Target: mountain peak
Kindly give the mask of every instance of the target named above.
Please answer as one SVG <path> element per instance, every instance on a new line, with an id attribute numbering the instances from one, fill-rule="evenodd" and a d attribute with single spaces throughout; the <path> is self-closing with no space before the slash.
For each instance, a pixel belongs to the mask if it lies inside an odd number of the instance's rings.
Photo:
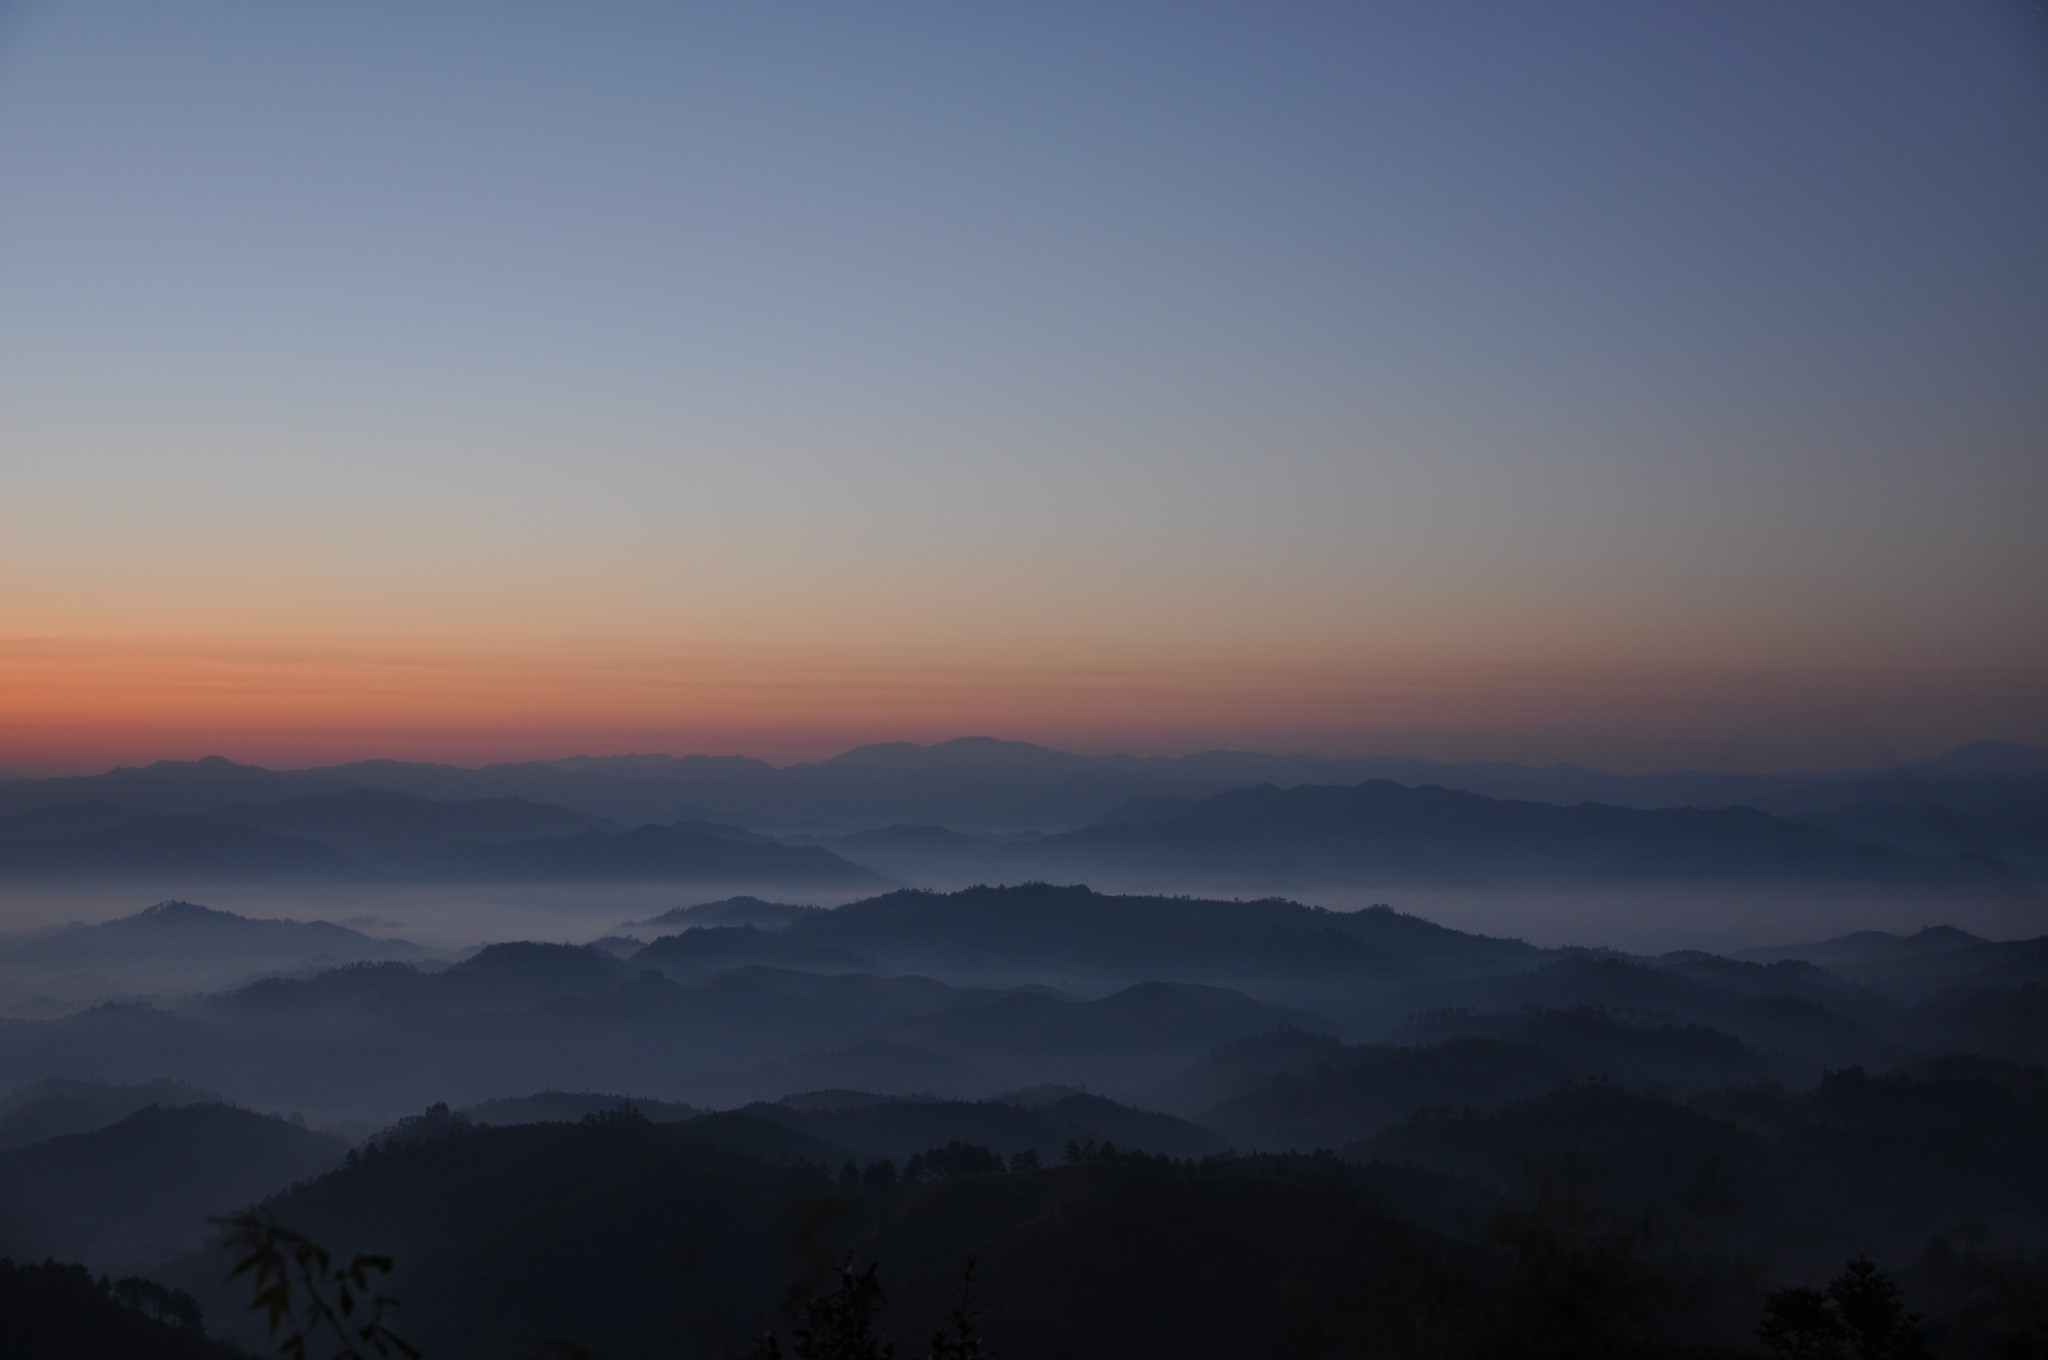
<path id="1" fill-rule="evenodd" d="M 184 900 L 172 899 L 160 902 L 124 919 L 131 922 L 144 922 L 160 924 L 173 924 L 189 922 L 210 922 L 246 919 L 234 914 Z"/>
<path id="2" fill-rule="evenodd" d="M 908 741 L 872 743 L 854 747 L 822 762 L 827 765 L 854 765 L 892 763 L 922 759 L 1067 756 L 1071 754 L 1028 742 L 1008 740 L 984 735 L 968 735 L 926 745 Z"/>
<path id="3" fill-rule="evenodd" d="M 171 759 L 158 760 L 140 768 L 157 771 L 172 772 L 180 771 L 214 773 L 257 771 L 270 772 L 264 767 L 245 764 L 217 754 L 187 760 Z"/>

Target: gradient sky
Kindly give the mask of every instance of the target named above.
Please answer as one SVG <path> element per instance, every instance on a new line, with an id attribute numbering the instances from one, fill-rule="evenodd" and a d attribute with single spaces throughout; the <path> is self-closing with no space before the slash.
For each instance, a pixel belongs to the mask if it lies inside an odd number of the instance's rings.
<path id="1" fill-rule="evenodd" d="M 794 759 L 865 740 L 991 733 L 1090 749 L 1270 748 L 1749 768 L 1921 755 L 1974 737 L 2048 741 L 2048 21 L 2037 3 L 719 5 L 95 3 L 0 6 L 0 769 L 43 771 L 214 752 L 283 765 L 370 754 L 473 760 L 582 751 L 719 750 Z"/>

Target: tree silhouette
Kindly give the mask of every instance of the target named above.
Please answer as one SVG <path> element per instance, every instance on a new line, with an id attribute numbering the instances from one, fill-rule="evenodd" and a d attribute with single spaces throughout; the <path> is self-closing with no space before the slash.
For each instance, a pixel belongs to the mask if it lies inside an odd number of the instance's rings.
<path id="1" fill-rule="evenodd" d="M 801 1325 L 796 1330 L 790 1354 L 797 1360 L 891 1360 L 895 1353 L 894 1345 L 878 1337 L 873 1330 L 874 1315 L 885 1298 L 873 1263 L 856 1271 L 850 1251 L 837 1268 L 838 1286 L 830 1293 L 813 1297 L 803 1305 Z M 771 1333 L 760 1338 L 739 1360 L 781 1360 L 784 1354 L 779 1337 Z"/>
<path id="2" fill-rule="evenodd" d="M 281 1353 L 291 1360 L 309 1360 L 317 1354 L 328 1360 L 360 1360 L 397 1356 L 417 1360 L 421 1352 L 391 1331 L 384 1318 L 397 1302 L 378 1291 L 377 1279 L 389 1274 L 393 1264 L 389 1257 L 359 1254 L 337 1268 L 327 1249 L 278 1223 L 270 1209 L 258 1208 L 213 1221 L 226 1227 L 225 1244 L 238 1258 L 227 1279 L 249 1276 L 254 1292 L 250 1311 L 262 1313 Z"/>
<path id="3" fill-rule="evenodd" d="M 1774 1353 L 1799 1360 L 1918 1360 L 1928 1354 L 1918 1316 L 1905 1312 L 1900 1285 L 1865 1256 L 1853 1258 L 1825 1291 L 1803 1286 L 1778 1290 L 1767 1295 L 1764 1316 L 1757 1329 L 1758 1339 Z"/>
<path id="4" fill-rule="evenodd" d="M 1807 1286 L 1775 1290 L 1766 1297 L 1764 1316 L 1757 1329 L 1758 1339 L 1774 1353 L 1796 1360 L 1840 1360 L 1848 1336 L 1827 1292 Z"/>
<path id="5" fill-rule="evenodd" d="M 790 1360 L 894 1360 L 896 1345 L 875 1333 L 875 1316 L 885 1298 L 875 1263 L 857 1270 L 850 1251 L 837 1268 L 838 1284 L 831 1292 L 806 1301 L 788 1353 Z M 971 1257 L 964 1263 L 959 1302 L 930 1338 L 929 1360 L 992 1360 L 976 1330 L 974 1296 L 975 1263 Z M 783 1360 L 785 1353 L 779 1336 L 769 1332 L 732 1360 Z"/>
<path id="6" fill-rule="evenodd" d="M 930 1344 L 930 1360 L 988 1360 L 988 1353 L 983 1347 L 976 1332 L 973 1288 L 976 1265 L 974 1258 L 970 1257 L 963 1264 L 960 1302 L 947 1316 L 945 1325 L 933 1333 Z"/>
<path id="7" fill-rule="evenodd" d="M 1850 1338 L 1851 1351 L 1860 1360 L 1907 1360 L 1927 1353 L 1917 1316 L 1907 1314 L 1901 1301 L 1902 1288 L 1866 1257 L 1858 1256 L 1849 1263 L 1827 1290 Z"/>

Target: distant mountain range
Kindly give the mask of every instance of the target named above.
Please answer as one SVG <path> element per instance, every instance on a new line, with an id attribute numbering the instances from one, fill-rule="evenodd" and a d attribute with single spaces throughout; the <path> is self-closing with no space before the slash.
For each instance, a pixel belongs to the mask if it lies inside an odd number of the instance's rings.
<path id="1" fill-rule="evenodd" d="M 436 953 L 403 940 L 377 938 L 333 923 L 251 918 L 183 901 L 167 901 L 120 919 L 0 938 L 0 991 L 62 991 L 73 995 L 98 996 L 219 988 L 271 973 L 296 972 L 359 962 L 432 960 Z"/>
<path id="2" fill-rule="evenodd" d="M 1139 1073 L 1185 1065 L 1218 1043 L 1280 1027 L 1325 1024 L 1303 1008 L 1255 998 L 1222 983 L 1244 970 L 1295 965 L 1336 988 L 1453 967 L 1483 972 L 1492 960 L 1513 968 L 1534 951 L 1379 911 L 1354 920 L 1303 906 L 1126 899 L 1042 886 L 946 897 L 905 891 L 807 918 L 777 933 L 744 926 L 698 928 L 656 940 L 626 960 L 592 947 L 536 942 L 497 943 L 447 967 L 388 962 L 283 973 L 204 997 L 95 1007 L 52 1021 L 0 1021 L 0 1088 L 58 1070 L 100 1082 L 141 1083 L 158 1073 L 276 1107 L 312 1110 L 341 1098 L 354 1107 L 489 1099 L 517 1089 L 640 1089 L 691 1079 L 694 1089 L 739 1100 L 785 1095 L 815 1055 L 866 1047 L 866 1061 L 821 1065 L 844 1076 L 880 1070 L 943 1076 L 950 1091 L 986 1095 L 1064 1078 L 1129 1086 Z M 232 948 L 236 941 L 317 929 L 182 906 L 56 935 L 80 969 L 109 967 L 94 949 L 121 951 L 145 934 L 166 957 Z M 1085 995 L 1034 985 L 947 983 L 901 971 L 925 934 L 973 975 L 1015 974 L 1048 957 L 1094 984 Z M 1340 935 L 1357 945 L 1332 958 Z"/>
<path id="3" fill-rule="evenodd" d="M 781 768 L 736 757 L 605 757 L 467 768 L 380 761 L 281 773 L 215 758 L 0 785 L 0 881 L 134 880 L 177 891 L 225 880 L 655 882 L 845 895 L 903 882 L 937 887 L 1034 879 L 1253 891 L 1477 883 L 1824 882 L 1949 888 L 2022 882 L 2048 872 L 2048 750 L 1986 742 L 1896 771 L 1841 775 L 1609 775 L 1577 768 L 1214 753 L 1176 758 L 1081 755 L 971 737 L 928 747 L 903 744 L 861 747 L 827 761 Z"/>
<path id="4" fill-rule="evenodd" d="M 1946 877 L 1943 868 L 1900 851 L 1854 843 L 1822 828 L 1743 807 L 1638 809 L 1591 803 L 1568 807 L 1530 801 L 1497 799 L 1435 786 L 1414 788 L 1378 779 L 1353 786 L 1255 787 L 1201 799 L 1157 798 L 1130 803 L 1087 829 L 1040 843 L 1036 850 L 1089 838 L 1092 855 L 1135 849 L 1148 862 L 1171 856 L 1181 846 L 1246 856 L 1248 877 L 1278 875 L 1270 881 L 1431 883 L 1770 880 L 1905 881 L 1924 873 L 1931 882 Z"/>
<path id="5" fill-rule="evenodd" d="M 630 829 L 593 814 L 512 797 L 450 801 L 386 791 L 358 789 L 314 794 L 291 793 L 271 803 L 235 801 L 198 813 L 154 814 L 97 801 L 32 808 L 0 819 L 0 882 L 133 881 L 181 890 L 226 881 L 364 882 L 385 879 L 440 881 L 650 881 L 773 886 L 839 892 L 882 886 L 886 880 L 819 847 L 786 845 L 736 830 L 728 837 L 693 827 L 646 825 Z M 256 780 L 223 779 L 210 766 L 200 783 L 245 794 Z"/>
<path id="6" fill-rule="evenodd" d="M 965 831 L 1068 831 L 1137 798 L 1166 794 L 1197 798 L 1252 785 L 1353 784 L 1374 780 L 1451 788 L 1493 797 L 1570 805 L 1589 801 L 1636 808 L 1752 806 L 1789 815 L 1820 812 L 1867 802 L 1946 806 L 1970 815 L 2030 795 L 2037 810 L 2048 789 L 2048 749 L 2012 743 L 1973 743 L 1935 758 L 1887 770 L 1756 775 L 1695 771 L 1616 775 L 1569 764 L 1538 767 L 1502 762 L 1446 762 L 1397 757 L 1336 759 L 1220 750 L 1179 757 L 1085 755 L 981 736 L 932 744 L 890 743 L 858 747 L 826 760 L 778 767 L 748 757 L 651 755 L 586 757 L 468 767 L 375 759 L 303 771 L 272 771 L 223 760 L 169 761 L 97 774 L 0 783 L 0 817 L 37 808 L 95 802 L 156 813 L 205 812 L 233 805 L 368 788 L 445 801 L 519 799 L 552 804 L 627 825 L 720 819 L 765 831 L 846 831 L 890 825 L 939 825 Z"/>
<path id="7" fill-rule="evenodd" d="M 625 928 L 674 932 L 709 926 L 753 926 L 766 929 L 778 929 L 824 910 L 818 907 L 765 901 L 757 897 L 742 895 L 667 910 L 651 918 L 625 923 Z"/>

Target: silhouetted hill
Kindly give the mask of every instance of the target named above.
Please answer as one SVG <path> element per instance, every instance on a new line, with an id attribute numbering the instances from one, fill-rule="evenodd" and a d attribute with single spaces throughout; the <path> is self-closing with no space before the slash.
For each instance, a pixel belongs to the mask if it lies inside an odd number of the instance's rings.
<path id="1" fill-rule="evenodd" d="M 527 943 L 496 946 L 438 973 L 392 964 L 351 966 L 300 978 L 275 978 L 169 1007 L 103 1006 L 50 1021 L 0 1021 L 0 1082 L 20 1082 L 52 1070 L 109 1081 L 136 1081 L 167 1072 L 264 1106 L 307 1110 L 328 1121 L 376 1117 L 442 1100 L 461 1105 L 524 1089 L 620 1090 L 713 1105 L 785 1094 L 793 1084 L 761 1073 L 792 1058 L 888 1038 L 892 1023 L 986 1000 L 994 994 L 913 977 L 814 974 L 756 966 L 725 970 L 685 985 L 586 947 Z"/>
<path id="2" fill-rule="evenodd" d="M 46 988 L 61 987 L 77 995 L 217 988 L 263 971 L 291 971 L 363 960 L 429 958 L 431 952 L 403 940 L 372 937 L 328 922 L 251 918 L 182 901 L 167 901 L 128 916 L 93 925 L 80 924 L 0 944 L 0 978 Z"/>
<path id="3" fill-rule="evenodd" d="M 1753 956 L 1767 957 L 1783 955 L 1815 961 L 1835 973 L 1876 989 L 1899 1001 L 1923 1001 L 1947 989 L 2008 989 L 2048 983 L 2048 937 L 2026 940 L 1990 942 L 1951 927 L 1929 927 L 1908 937 L 1869 930 L 1814 944 L 1747 952 Z"/>
<path id="4" fill-rule="evenodd" d="M 716 1145 L 753 1140 L 775 1125 L 731 1113 L 666 1127 L 632 1121 L 487 1129 L 376 1155 L 276 1199 L 279 1216 L 344 1252 L 375 1243 L 398 1259 L 391 1287 L 405 1302 L 406 1334 L 436 1360 L 528 1354 L 542 1338 L 561 1338 L 614 1360 L 673 1355 L 680 1336 L 706 1356 L 740 1345 L 806 1291 L 827 1287 L 830 1267 L 848 1247 L 883 1265 L 886 1329 L 909 1338 L 928 1334 L 956 1302 L 961 1259 L 979 1259 L 981 1329 L 993 1354 L 1098 1360 L 1144 1353 L 1235 1360 L 1360 1302 L 1359 1290 L 1384 1288 L 1395 1265 L 1441 1259 L 1451 1246 L 1387 1216 L 1364 1178 L 1221 1168 L 1192 1178 L 1129 1163 L 1094 1163 L 1015 1174 L 964 1175 L 876 1194 L 843 1195 L 816 1163 L 775 1165 Z M 228 1306 L 217 1256 L 180 1268 L 217 1317 Z M 783 1128 L 799 1148 L 819 1145 Z"/>
<path id="5" fill-rule="evenodd" d="M 149 1282 L 130 1278 L 116 1282 L 74 1263 L 0 1261 L 0 1319 L 4 1319 L 6 1354 L 13 1360 L 248 1360 L 249 1352 L 210 1338 L 187 1318 L 160 1315 L 153 1310 L 168 1302 L 173 1310 L 198 1304 L 188 1296 L 169 1296 Z"/>
<path id="6" fill-rule="evenodd" d="M 713 1116 L 681 1126 L 617 1120 L 587 1125 L 533 1124 L 489 1128 L 366 1155 L 354 1166 L 277 1198 L 279 1217 L 341 1252 L 375 1248 L 397 1259 L 390 1287 L 404 1302 L 405 1335 L 435 1360 L 529 1354 L 546 1338 L 572 1339 L 613 1360 L 674 1350 L 677 1337 L 691 1337 L 708 1355 L 745 1340 L 746 1318 L 766 1316 L 793 1275 L 779 1209 L 811 1175 L 720 1149 L 718 1135 L 739 1136 L 740 1116 Z M 217 1257 L 193 1262 L 176 1278 L 209 1301 L 209 1316 L 219 1317 L 236 1297 L 217 1283 L 225 1273 Z M 786 1143 L 811 1146 L 799 1133 L 750 1121 Z"/>
<path id="7" fill-rule="evenodd" d="M 588 1116 L 609 1114 L 627 1107 L 655 1123 L 673 1123 L 697 1117 L 707 1112 L 696 1107 L 668 1101 L 588 1092 L 545 1091 L 522 1097 L 506 1097 L 480 1102 L 464 1109 L 460 1113 L 479 1125 L 555 1122 L 574 1123 Z"/>
<path id="8" fill-rule="evenodd" d="M 772 836 L 757 832 L 733 823 L 716 821 L 701 817 L 688 817 L 669 821 L 665 824 L 672 830 L 710 835 L 722 839 L 745 844 L 781 844 L 786 843 Z"/>
<path id="9" fill-rule="evenodd" d="M 200 1245 L 209 1234 L 206 1218 L 236 1210 L 301 1178 L 337 1166 L 348 1147 L 342 1139 L 219 1103 L 147 1108 L 109 1126 L 0 1153 L 0 1204 L 7 1207 L 0 1225 L 0 1254 L 28 1260 L 55 1255 L 113 1273 L 146 1270 Z"/>
<path id="10" fill-rule="evenodd" d="M 784 933 L 789 939 L 841 948 L 878 958 L 891 967 L 958 971 L 974 977 L 995 974 L 1057 979 L 1077 976 L 1201 981 L 1303 973 L 1396 976 L 1430 971 L 1475 971 L 1518 966 L 1540 955 L 1522 942 L 1466 934 L 1379 907 L 1346 914 L 1271 898 L 1249 902 L 1099 894 L 1085 887 L 1029 883 L 1013 887 L 973 888 L 949 894 L 904 890 L 853 903 L 791 925 Z"/>
<path id="11" fill-rule="evenodd" d="M 1967 745 L 1937 757 L 1884 770 L 1796 780 L 1747 800 L 1774 813 L 1815 815 L 1874 804 L 1889 804 L 1954 821 L 1959 828 L 1966 828 L 1977 818 L 1999 821 L 2014 818 L 2037 825 L 2048 808 L 2048 753 L 2041 748 L 2009 743 L 1984 742 Z"/>
<path id="12" fill-rule="evenodd" d="M 359 959 L 421 957 L 429 952 L 402 940 L 376 938 L 327 922 L 254 918 L 176 900 L 162 902 L 129 916 L 95 924 L 77 924 L 16 943 L 6 957 L 60 967 L 126 956 L 155 957 L 184 950 L 203 949 L 215 960 L 298 959 L 355 955 Z"/>
<path id="13" fill-rule="evenodd" d="M 29 1082 L 49 1072 L 128 1083 L 168 1074 L 265 1108 L 301 1109 L 333 1127 L 382 1127 L 404 1108 L 485 1101 L 515 1090 L 623 1091 L 713 1108 L 830 1087 L 977 1099 L 1036 1085 L 1075 1086 L 1189 1115 L 1258 1091 L 1278 1075 L 1343 1069 L 1346 1047 L 1304 1036 L 1251 1041 L 1291 1027 L 1413 1047 L 1466 1038 L 1541 1050 L 1528 1069 L 1677 1095 L 1719 1082 L 1812 1080 L 1823 1069 L 1904 1061 L 1963 1045 L 2015 1058 L 2031 1054 L 2028 988 L 2048 981 L 2048 952 L 1987 944 L 1933 956 L 1970 961 L 1969 970 L 1895 997 L 1794 960 L 1765 964 L 1685 951 L 1651 960 L 1589 951 L 1551 951 L 1454 931 L 1383 908 L 1340 914 L 1287 902 L 1118 897 L 1076 888 L 1029 885 L 954 893 L 896 892 L 805 917 L 778 933 L 729 927 L 689 931 L 623 960 L 612 950 L 529 942 L 493 946 L 449 968 L 370 964 L 278 977 L 157 1007 L 105 1006 L 56 1020 L 0 1022 L 0 1082 Z M 1407 1057 L 1385 1059 L 1384 1102 L 1399 1107 Z M 1509 1086 L 1481 1099 L 1470 1084 L 1455 1099 L 1478 1105 L 1524 1092 Z M 1560 1016 L 1602 1007 L 1607 1021 Z M 1204 1057 L 1243 1038 L 1227 1061 Z M 1261 1070 L 1261 1043 L 1278 1055 Z"/>
<path id="14" fill-rule="evenodd" d="M 386 760 L 365 760 L 336 766 L 317 772 L 357 786 L 445 799 L 520 798 L 560 805 L 632 825 L 692 818 L 716 819 L 717 812 L 737 812 L 749 791 L 773 784 L 776 767 L 747 757 L 647 754 L 498 763 L 476 768 Z"/>
<path id="15" fill-rule="evenodd" d="M 473 768 L 374 759 L 309 771 L 275 772 L 213 758 L 57 778 L 0 780 L 0 817 L 40 807 L 95 801 L 157 813 L 184 813 L 352 789 L 368 789 L 442 800 L 520 799 L 560 806 L 631 825 L 689 819 L 783 830 L 938 825 L 959 831 L 1064 830 L 1100 817 L 1130 800 L 1168 794 L 1195 798 L 1252 786 L 1351 785 L 1370 780 L 1440 786 L 1495 798 L 1570 806 L 1590 802 L 1633 808 L 1758 806 L 1779 813 L 1822 813 L 1861 802 L 1940 807 L 1973 816 L 2039 797 L 2048 787 L 2048 760 L 2038 747 L 1976 742 L 1933 759 L 1882 771 L 1759 775 L 1688 771 L 1617 775 L 1568 764 L 1538 767 L 1502 762 L 1444 762 L 1402 757 L 1338 759 L 1219 750 L 1178 757 L 1077 754 L 1016 742 L 971 737 L 929 745 L 887 743 L 856 748 L 827 760 L 779 768 L 746 757 L 639 755 L 506 763 Z"/>
<path id="16" fill-rule="evenodd" d="M 743 830 L 700 823 L 622 829 L 607 819 L 561 807 L 511 798 L 446 801 L 361 789 L 284 797 L 215 808 L 203 816 L 130 814 L 103 804 L 71 804 L 31 810 L 0 821 L 0 879 L 51 881 L 179 877 L 193 883 L 240 880 L 357 881 L 379 876 L 492 881 L 666 881 L 711 884 L 778 884 L 838 891 L 881 886 L 884 879 L 817 846 L 788 846 Z"/>
<path id="17" fill-rule="evenodd" d="M 687 817 L 793 829 L 807 824 L 941 826 L 963 831 L 1062 830 L 1101 815 L 1128 800 L 1155 794 L 1199 796 L 1257 784 L 1339 783 L 1378 778 L 1465 788 L 1488 795 L 1573 803 L 1594 799 L 1639 806 L 1739 803 L 1801 777 L 1722 775 L 1696 772 L 1620 777 L 1568 765 L 1539 768 L 1494 762 L 1455 764 L 1404 758 L 1335 759 L 1217 750 L 1184 757 L 1089 756 L 978 736 L 932 744 L 884 743 L 855 748 L 830 759 L 778 768 L 739 757 L 620 756 L 502 764 L 473 769 L 392 761 L 361 761 L 316 772 L 357 785 L 437 798 L 519 797 L 558 804 L 632 823 L 670 822 Z"/>
<path id="18" fill-rule="evenodd" d="M 1979 937 L 1953 927 L 1929 927 L 1907 937 L 1877 930 L 1861 931 L 1819 942 L 1748 949 L 1739 952 L 1737 958 L 1767 962 L 1799 959 L 1848 976 L 1855 976 L 1914 957 L 1965 949 L 1986 943 Z"/>
<path id="19" fill-rule="evenodd" d="M 100 774 L 8 781 L 0 785 L 0 815 L 81 803 L 100 803 L 158 814 L 200 814 L 235 803 L 266 801 L 303 795 L 338 791 L 350 787 L 350 780 L 319 771 L 281 772 L 238 763 L 216 756 L 192 761 L 160 761 L 143 767 L 123 767 Z"/>
<path id="20" fill-rule="evenodd" d="M 645 920 L 625 923 L 625 928 L 663 928 L 664 932 L 704 926 L 750 925 L 766 930 L 777 930 L 824 908 L 765 901 L 757 897 L 742 895 L 670 909 Z"/>
<path id="21" fill-rule="evenodd" d="M 1532 1174 L 1573 1188 L 1584 1200 L 1612 1205 L 1677 1204 L 1704 1191 L 1722 1199 L 1740 1240 L 1796 1259 L 1809 1250 L 1824 1259 L 1854 1241 L 1906 1252 L 1949 1225 L 1960 1206 L 1971 1205 L 1981 1224 L 2030 1235 L 2048 1207 L 2048 1177 L 2037 1151 L 2048 1130 L 2048 1086 L 2039 1072 L 1981 1059 L 1945 1059 L 1879 1077 L 1855 1068 L 1829 1075 L 1805 1093 L 1765 1083 L 1704 1094 L 1683 1106 L 1599 1083 L 1581 1083 L 1495 1111 L 1433 1111 L 1374 1134 L 1351 1149 L 1352 1156 L 1403 1161 L 1505 1187 L 1528 1183 Z"/>
<path id="22" fill-rule="evenodd" d="M 220 1102 L 217 1095 L 182 1083 L 160 1080 L 143 1083 L 111 1083 L 50 1078 L 28 1084 L 0 1099 L 0 1150 L 24 1146 L 49 1138 L 105 1127 L 149 1106 L 169 1107 Z"/>
<path id="23" fill-rule="evenodd" d="M 1324 1052 L 1309 1071 L 1282 1069 L 1265 1087 L 1222 1104 L 1200 1117 L 1241 1147 L 1280 1150 L 1343 1146 L 1422 1111 L 1446 1108 L 1488 1110 L 1542 1095 L 1565 1080 L 1602 1081 L 1665 1097 L 1770 1079 L 1781 1074 L 1777 1064 L 1731 1035 L 1703 1026 L 1628 1019 L 1594 1008 L 1487 1015 L 1437 1014 L 1406 1031 L 1403 1045 L 1373 1044 Z"/>
<path id="24" fill-rule="evenodd" d="M 1176 757 L 1074 754 L 1020 742 L 971 737 L 933 744 L 887 743 L 858 747 L 830 759 L 781 768 L 738 757 L 625 756 L 495 765 L 475 770 L 371 760 L 314 772 L 357 784 L 443 798 L 518 797 L 553 802 L 633 823 L 701 816 L 790 829 L 806 823 L 850 826 L 937 825 L 965 831 L 1062 830 L 1098 817 L 1132 799 L 1165 794 L 1197 798 L 1253 785 L 1353 784 L 1369 780 L 1440 786 L 1490 797 L 1570 806 L 1590 802 L 1637 808 L 1761 806 L 1773 811 L 1814 813 L 1869 798 L 1912 805 L 1925 801 L 1924 790 L 2044 779 L 2039 748 L 1983 742 L 1891 771 L 1746 774 L 1690 770 L 1618 775 L 1567 763 L 1538 767 L 1505 762 L 1445 762 L 1405 757 L 1331 758 L 1221 750 Z"/>
<path id="25" fill-rule="evenodd" d="M 1800 820 L 1819 826 L 1848 839 L 1933 858 L 1979 855 L 2037 871 L 2048 861 L 2048 781 L 2044 781 L 2043 797 L 2007 799 L 1977 815 L 1967 815 L 1936 803 L 1860 802 L 1823 812 L 1802 814 Z"/>

